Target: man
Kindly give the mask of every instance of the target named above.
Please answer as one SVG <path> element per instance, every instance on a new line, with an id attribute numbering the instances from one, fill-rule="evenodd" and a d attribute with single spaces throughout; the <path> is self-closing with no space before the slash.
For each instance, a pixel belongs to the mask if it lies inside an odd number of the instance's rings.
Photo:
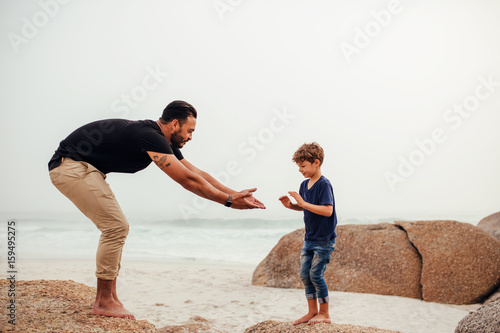
<path id="1" fill-rule="evenodd" d="M 188 190 L 202 197 L 235 209 L 265 209 L 264 205 L 252 196 L 256 188 L 238 192 L 226 187 L 207 173 L 199 169 L 184 159 L 180 149 L 191 139 L 196 126 L 197 112 L 193 106 L 183 101 L 173 101 L 164 110 L 160 119 L 156 122 L 151 120 L 135 121 L 120 119 L 103 120 L 90 123 L 79 128 L 62 141 L 49 163 L 49 172 L 52 183 L 82 211 L 97 227 L 101 232 L 96 258 L 97 293 L 92 313 L 99 315 L 135 319 L 133 315 L 125 309 L 116 294 L 116 280 L 120 267 L 122 251 L 129 228 L 127 220 L 105 178 L 108 172 L 134 173 L 147 167 L 152 161 L 170 177 Z"/>

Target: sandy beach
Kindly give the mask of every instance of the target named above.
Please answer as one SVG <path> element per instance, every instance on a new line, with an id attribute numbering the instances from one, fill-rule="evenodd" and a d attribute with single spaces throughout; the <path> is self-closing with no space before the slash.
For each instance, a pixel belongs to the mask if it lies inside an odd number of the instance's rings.
<path id="1" fill-rule="evenodd" d="M 223 265 L 194 262 L 190 263 L 143 262 L 123 260 L 117 288 L 118 294 L 125 305 L 139 320 L 147 320 L 159 328 L 169 325 L 180 325 L 195 315 L 213 321 L 215 328 L 229 332 L 243 332 L 247 327 L 266 320 L 291 321 L 306 313 L 306 304 L 302 289 L 282 289 L 251 286 L 251 278 L 255 267 L 250 265 Z M 330 312 L 334 323 L 368 326 L 410 333 L 417 332 L 433 332 L 437 333 L 454 332 L 458 322 L 471 311 L 480 307 L 476 305 L 459 306 L 431 303 L 409 298 L 368 294 L 337 292 L 331 292 L 331 305 Z M 18 263 L 18 280 L 71 280 L 95 287 L 94 261 L 86 259 L 75 260 L 61 259 L 20 259 Z"/>

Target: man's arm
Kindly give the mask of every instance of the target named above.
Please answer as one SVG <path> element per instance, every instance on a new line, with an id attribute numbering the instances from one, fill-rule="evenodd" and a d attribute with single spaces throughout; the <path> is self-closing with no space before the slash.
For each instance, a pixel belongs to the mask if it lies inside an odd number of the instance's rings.
<path id="1" fill-rule="evenodd" d="M 181 162 L 183 165 L 191 171 L 199 175 L 206 180 L 206 181 L 219 190 L 229 195 L 233 195 L 239 192 L 229 188 L 218 181 L 212 176 L 208 173 L 196 167 L 185 159 L 181 160 Z M 259 208 L 265 208 L 264 204 L 252 196 L 246 199 L 259 206 Z M 253 192 L 257 189 L 248 189 L 241 192 Z"/>
<path id="2" fill-rule="evenodd" d="M 206 172 L 196 167 L 185 159 L 182 159 L 181 162 L 183 165 L 191 171 L 199 175 L 203 178 L 213 186 L 219 190 L 227 194 L 234 194 L 238 192 L 229 188 L 218 181 L 212 176 Z"/>
<path id="3" fill-rule="evenodd" d="M 329 217 L 333 214 L 333 205 L 316 205 L 308 203 L 301 197 L 299 193 L 295 192 L 289 192 L 290 195 L 297 201 L 297 205 L 303 209 L 305 209 L 319 215 Z"/>
<path id="4" fill-rule="evenodd" d="M 230 196 L 212 185 L 200 175 L 190 170 L 186 167 L 172 154 L 167 154 L 148 151 L 148 154 L 156 165 L 166 173 L 170 177 L 186 189 L 204 198 L 217 202 L 224 205 Z M 252 190 L 233 193 L 233 203 L 230 208 L 243 209 L 262 208 L 257 204 L 252 201 Z"/>

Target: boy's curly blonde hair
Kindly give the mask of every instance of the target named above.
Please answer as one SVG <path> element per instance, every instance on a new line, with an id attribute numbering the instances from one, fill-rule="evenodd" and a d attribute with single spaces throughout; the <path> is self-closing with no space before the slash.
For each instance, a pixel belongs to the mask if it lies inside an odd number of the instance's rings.
<path id="1" fill-rule="evenodd" d="M 318 143 L 314 142 L 309 144 L 305 143 L 301 146 L 299 148 L 294 154 L 292 158 L 293 162 L 297 163 L 301 163 L 304 161 L 308 161 L 313 164 L 316 159 L 320 160 L 320 165 L 322 165 L 324 158 L 324 151 Z"/>

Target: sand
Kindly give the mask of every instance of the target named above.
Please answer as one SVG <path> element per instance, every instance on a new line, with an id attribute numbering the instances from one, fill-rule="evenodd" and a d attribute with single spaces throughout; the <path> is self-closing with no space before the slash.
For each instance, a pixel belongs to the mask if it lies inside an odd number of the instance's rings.
<path id="1" fill-rule="evenodd" d="M 212 321 L 217 329 L 229 332 L 242 332 L 248 327 L 266 320 L 289 321 L 299 318 L 306 312 L 306 303 L 303 290 L 270 288 L 252 286 L 250 281 L 255 266 L 219 265 L 200 263 L 139 262 L 123 260 L 117 287 L 119 297 L 129 311 L 133 313 L 138 320 L 146 320 L 154 324 L 159 328 L 170 325 L 179 325 L 188 321 L 190 317 L 199 316 Z M 471 311 L 477 309 L 479 305 L 456 306 L 432 303 L 401 297 L 339 292 L 331 292 L 330 314 L 334 323 L 367 326 L 410 333 L 415 332 L 453 333 L 459 321 Z M 18 262 L 17 280 L 71 280 L 95 287 L 94 260 L 42 259 L 44 260 L 24 259 Z"/>

